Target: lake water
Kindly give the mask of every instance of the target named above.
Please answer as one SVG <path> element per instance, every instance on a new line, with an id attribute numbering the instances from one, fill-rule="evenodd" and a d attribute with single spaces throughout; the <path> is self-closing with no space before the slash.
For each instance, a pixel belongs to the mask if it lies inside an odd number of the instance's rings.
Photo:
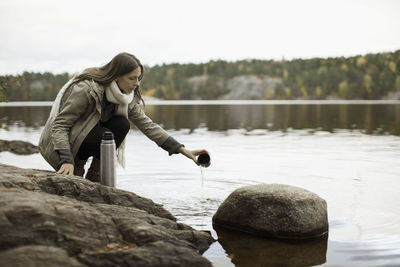
<path id="1" fill-rule="evenodd" d="M 127 166 L 125 170 L 118 168 L 117 187 L 149 198 L 163 205 L 181 221 L 199 230 L 211 230 L 214 237 L 221 237 L 220 242 L 216 242 L 203 255 L 213 262 L 214 266 L 307 266 L 312 265 L 335 266 L 400 266 L 400 140 L 400 102 L 300 102 L 296 101 L 274 102 L 159 102 L 146 104 L 146 113 L 189 149 L 205 148 L 211 152 L 211 166 L 201 172 L 200 168 L 181 155 L 170 156 L 134 128 L 130 131 L 127 138 Z M 318 194 L 328 202 L 329 238 L 300 244 L 261 239 L 222 231 L 213 231 L 211 218 L 224 199 L 238 187 L 260 183 L 280 183 L 302 187 Z M 21 139 L 37 144 L 41 130 L 50 111 L 50 106 L 0 106 L 0 121 L 8 130 L 0 129 L 0 139 Z M 19 156 L 3 151 L 0 155 L 0 162 L 26 168 L 51 169 L 39 155 Z"/>

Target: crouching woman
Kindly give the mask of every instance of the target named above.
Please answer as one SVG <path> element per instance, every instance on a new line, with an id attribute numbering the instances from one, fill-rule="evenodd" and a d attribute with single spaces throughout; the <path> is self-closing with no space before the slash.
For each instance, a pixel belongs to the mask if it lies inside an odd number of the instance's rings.
<path id="1" fill-rule="evenodd" d="M 88 68 L 65 84 L 57 96 L 39 141 L 39 149 L 41 154 L 50 165 L 60 174 L 84 176 L 84 166 L 89 157 L 94 157 L 85 178 L 95 182 L 100 182 L 99 170 L 100 166 L 100 145 L 103 133 L 110 130 L 114 135 L 117 151 L 117 159 L 124 166 L 124 156 L 125 138 L 130 128 L 131 122 L 149 138 L 171 155 L 181 153 L 198 164 L 196 156 L 207 151 L 203 149 L 190 151 L 172 137 L 163 129 L 146 116 L 140 105 L 143 101 L 139 85 L 143 77 L 143 66 L 134 55 L 126 53 L 120 53 L 104 66 L 97 68 Z"/>

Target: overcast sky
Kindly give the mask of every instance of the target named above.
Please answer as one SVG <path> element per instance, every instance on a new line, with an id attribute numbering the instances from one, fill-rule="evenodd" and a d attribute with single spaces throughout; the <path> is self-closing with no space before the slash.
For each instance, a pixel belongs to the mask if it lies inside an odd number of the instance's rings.
<path id="1" fill-rule="evenodd" d="M 157 64 L 177 62 L 182 63 L 192 62 L 196 63 L 220 59 L 232 61 L 251 58 L 266 59 L 281 59 L 344 56 L 400 50 L 400 1 L 396 0 L 242 0 L 132 0 L 128 1 L 116 0 L 69 0 L 65 1 L 45 0 L 0 0 L 0 74 L 13 74 L 25 71 L 76 72 L 88 67 L 103 65 L 119 52 L 125 51 L 135 54 L 143 63 L 151 66 Z"/>

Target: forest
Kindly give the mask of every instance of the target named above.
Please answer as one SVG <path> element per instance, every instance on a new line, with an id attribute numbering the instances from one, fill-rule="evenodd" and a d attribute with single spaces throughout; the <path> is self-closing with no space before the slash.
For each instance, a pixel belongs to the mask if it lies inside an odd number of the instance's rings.
<path id="1" fill-rule="evenodd" d="M 206 63 L 196 64 L 166 64 L 151 66 L 145 66 L 144 77 L 141 83 L 141 89 L 144 95 L 166 100 L 211 99 L 351 99 L 400 99 L 400 50 L 392 52 L 361 55 L 350 57 L 322 58 L 283 60 L 267 60 L 249 59 L 232 62 L 221 60 L 213 60 Z M 65 73 L 60 74 L 25 72 L 19 75 L 6 75 L 0 76 L 0 101 L 53 101 L 59 89 L 71 78 L 71 74 Z M 250 96 L 247 92 L 253 92 Z"/>

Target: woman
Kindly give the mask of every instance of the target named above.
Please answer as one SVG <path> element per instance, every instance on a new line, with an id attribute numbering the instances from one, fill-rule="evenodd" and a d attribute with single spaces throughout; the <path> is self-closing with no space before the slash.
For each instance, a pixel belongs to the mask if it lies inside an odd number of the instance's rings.
<path id="1" fill-rule="evenodd" d="M 144 103 L 140 90 L 140 82 L 143 77 L 143 66 L 135 56 L 127 53 L 120 53 L 105 65 L 99 68 L 89 68 L 70 80 L 60 91 L 57 96 L 39 142 L 39 151 L 46 160 L 59 174 L 84 176 L 84 165 L 89 157 L 94 157 L 85 178 L 95 182 L 100 181 L 99 168 L 100 146 L 102 135 L 105 131 L 113 132 L 116 144 L 118 161 L 124 166 L 124 141 L 130 127 L 130 122 L 137 126 L 143 133 L 171 155 L 180 153 L 191 159 L 197 164 L 196 156 L 202 153 L 207 153 L 205 149 L 189 151 L 149 118 L 145 114 L 140 106 L 140 102 Z"/>

